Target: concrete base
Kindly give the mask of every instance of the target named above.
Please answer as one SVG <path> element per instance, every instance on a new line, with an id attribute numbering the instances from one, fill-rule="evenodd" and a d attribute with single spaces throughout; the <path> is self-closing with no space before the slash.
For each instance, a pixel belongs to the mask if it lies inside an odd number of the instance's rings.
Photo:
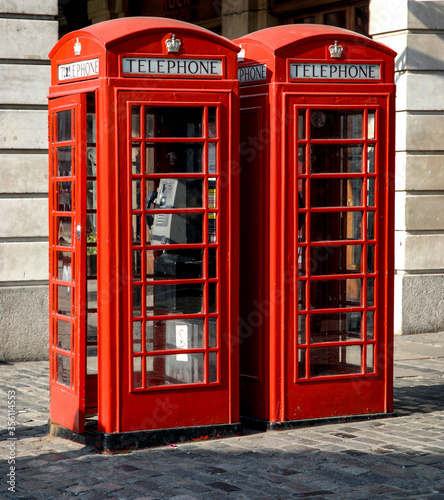
<path id="1" fill-rule="evenodd" d="M 442 306 L 442 298 L 444 295 L 444 275 L 440 274 L 428 275 L 421 275 L 395 275 L 395 282 L 394 330 L 396 335 L 404 335 L 431 332 L 438 332 L 444 330 L 444 309 Z"/>
<path id="2" fill-rule="evenodd" d="M 48 359 L 49 331 L 48 307 L 49 301 L 49 286 L 39 286 L 29 287 L 8 287 L 0 288 L 0 361 L 35 361 Z"/>

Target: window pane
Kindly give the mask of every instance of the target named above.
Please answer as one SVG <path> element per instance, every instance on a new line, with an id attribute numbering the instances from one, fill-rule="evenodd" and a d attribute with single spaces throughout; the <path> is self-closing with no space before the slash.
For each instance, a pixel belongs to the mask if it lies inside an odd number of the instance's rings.
<path id="1" fill-rule="evenodd" d="M 142 352 L 142 324 L 140 321 L 136 321 L 134 322 L 133 323 L 133 352 L 135 353 Z"/>
<path id="2" fill-rule="evenodd" d="M 57 278 L 64 281 L 71 282 L 74 278 L 73 274 L 74 268 L 74 255 L 70 252 L 57 252 Z"/>
<path id="3" fill-rule="evenodd" d="M 362 145 L 350 146 L 344 146 L 337 144 L 312 144 L 310 148 L 310 169 L 312 174 L 323 173 L 360 173 L 362 170 L 362 153 L 363 149 Z"/>
<path id="4" fill-rule="evenodd" d="M 361 269 L 362 245 L 342 245 L 340 246 L 334 246 L 310 247 L 310 267 L 311 275 L 315 276 L 337 274 L 347 274 L 360 273 Z"/>
<path id="5" fill-rule="evenodd" d="M 204 348 L 203 336 L 204 326 L 204 318 L 197 319 L 177 320 L 169 320 L 147 321 L 146 325 L 147 351 Z"/>
<path id="6" fill-rule="evenodd" d="M 306 378 L 306 348 L 301 348 L 303 349 L 298 349 L 298 378 Z"/>
<path id="7" fill-rule="evenodd" d="M 367 359 L 366 360 L 366 372 L 368 373 L 372 373 L 375 371 L 374 362 L 374 346 L 375 345 L 371 344 L 366 346 L 366 355 Z"/>
<path id="8" fill-rule="evenodd" d="M 298 318 L 298 344 L 305 344 L 306 342 L 306 315 L 299 315 Z"/>
<path id="9" fill-rule="evenodd" d="M 310 179 L 310 203 L 312 207 L 323 207 L 362 206 L 362 192 L 363 180 L 356 178 L 351 179 L 317 178 Z"/>
<path id="10" fill-rule="evenodd" d="M 209 318 L 208 323 L 209 332 L 208 333 L 208 346 L 209 348 L 213 348 L 217 347 L 217 319 L 215 318 Z"/>
<path id="11" fill-rule="evenodd" d="M 72 236 L 71 232 L 72 218 L 70 217 L 59 217 L 55 218 L 57 234 L 57 245 L 67 247 L 71 247 L 72 240 Z"/>
<path id="12" fill-rule="evenodd" d="M 98 362 L 97 349 L 97 345 L 92 345 L 94 346 L 87 346 L 87 359 L 86 361 L 87 365 L 86 370 L 88 375 L 97 375 L 98 373 L 98 367 L 97 360 Z"/>
<path id="13" fill-rule="evenodd" d="M 375 147 L 369 145 L 367 151 L 367 172 L 370 173 L 375 173 Z"/>
<path id="14" fill-rule="evenodd" d="M 344 346 L 330 346 L 310 349 L 310 377 L 327 376 L 339 375 L 356 374 L 361 373 L 361 357 L 362 347 L 358 345 L 348 345 Z"/>
<path id="15" fill-rule="evenodd" d="M 56 176 L 63 177 L 68 177 L 73 174 L 72 169 L 72 149 L 69 145 L 68 147 L 61 147 L 56 149 L 56 155 L 57 161 L 56 163 L 57 167 Z"/>
<path id="16" fill-rule="evenodd" d="M 217 365 L 218 353 L 216 352 L 211 352 L 208 354 L 209 360 L 209 378 L 208 382 L 211 383 L 216 382 L 218 381 L 217 372 Z"/>
<path id="17" fill-rule="evenodd" d="M 60 354 L 56 354 L 57 368 L 57 375 L 56 379 L 58 383 L 62 384 L 69 387 L 71 386 L 71 358 L 67 357 Z"/>
<path id="18" fill-rule="evenodd" d="M 320 213 L 312 213 L 311 216 L 310 236 L 312 241 L 325 241 L 342 240 L 361 239 L 362 212 L 334 212 L 326 213 L 322 212 Z"/>
<path id="19" fill-rule="evenodd" d="M 140 136 L 140 106 L 132 106 L 131 109 L 131 137 L 134 138 L 139 138 Z"/>
<path id="20" fill-rule="evenodd" d="M 310 133 L 311 139 L 353 139 L 362 138 L 362 130 L 363 112 L 358 110 L 344 111 L 346 110 L 311 110 L 310 121 Z"/>
<path id="21" fill-rule="evenodd" d="M 337 342 L 341 341 L 362 340 L 362 312 L 351 312 L 348 313 L 310 314 L 310 339 L 311 343 Z"/>
<path id="22" fill-rule="evenodd" d="M 153 223 L 147 232 L 148 244 L 155 245 L 186 244 L 202 243 L 202 230 L 203 214 L 199 213 L 184 214 L 178 213 L 173 214 L 167 213 L 153 215 Z"/>
<path id="23" fill-rule="evenodd" d="M 176 173 L 201 173 L 203 162 L 203 148 L 202 144 L 188 143 L 159 143 L 161 144 L 149 145 L 146 148 L 146 173 L 151 174 Z"/>
<path id="24" fill-rule="evenodd" d="M 297 132 L 298 139 L 305 139 L 306 137 L 306 110 L 299 110 L 298 113 L 298 134 Z"/>
<path id="25" fill-rule="evenodd" d="M 203 251 L 198 249 L 188 250 L 177 249 L 177 250 L 161 252 L 157 251 L 146 251 L 147 259 L 150 263 L 149 270 L 152 272 L 147 272 L 146 277 L 147 281 L 156 280 L 187 279 L 198 279 L 203 277 Z"/>
<path id="26" fill-rule="evenodd" d="M 96 176 L 97 171 L 96 154 L 96 148 L 94 147 L 88 147 L 87 150 L 87 175 L 90 176 Z"/>
<path id="27" fill-rule="evenodd" d="M 57 129 L 56 141 L 58 142 L 67 141 L 71 141 L 71 110 L 67 110 L 56 113 Z"/>
<path id="28" fill-rule="evenodd" d="M 71 323 L 66 321 L 60 320 L 56 320 L 57 330 L 57 348 L 63 349 L 67 351 L 71 351 Z"/>
<path id="29" fill-rule="evenodd" d="M 141 388 L 142 386 L 142 358 L 140 357 L 134 357 L 133 360 L 133 388 Z"/>
<path id="30" fill-rule="evenodd" d="M 340 279 L 336 280 L 315 280 L 310 282 L 310 307 L 313 309 L 338 308 L 356 307 L 361 305 L 361 299 L 362 279 Z"/>
<path id="31" fill-rule="evenodd" d="M 90 342 L 97 342 L 97 334 L 98 316 L 97 312 L 93 312 L 89 311 L 87 314 L 87 341 Z"/>
<path id="32" fill-rule="evenodd" d="M 204 353 L 188 353 L 186 354 L 178 354 L 149 356 L 147 359 L 147 371 L 146 378 L 147 387 L 166 385 L 174 385 L 204 383 Z"/>
<path id="33" fill-rule="evenodd" d="M 217 136 L 217 124 L 216 120 L 217 114 L 217 108 L 215 107 L 209 107 L 208 110 L 208 137 L 211 138 L 216 138 Z"/>
<path id="34" fill-rule="evenodd" d="M 149 180 L 146 184 L 146 193 L 145 210 L 153 209 L 158 210 L 167 209 L 190 208 L 202 208 L 203 179 L 185 178 L 169 178 L 167 179 L 160 179 L 160 181 Z"/>
<path id="35" fill-rule="evenodd" d="M 60 314 L 71 317 L 72 313 L 72 287 L 58 285 L 56 286 L 57 292 L 57 313 Z"/>
<path id="36" fill-rule="evenodd" d="M 194 314 L 201 313 L 203 309 L 203 283 L 193 283 L 191 284 L 163 285 L 151 286 L 147 286 L 147 296 L 152 297 L 153 305 L 153 311 L 150 307 L 148 300 L 146 305 L 147 309 L 146 314 L 149 315 L 154 313 L 155 315 L 176 314 Z"/>
<path id="37" fill-rule="evenodd" d="M 87 308 L 90 309 L 97 309 L 97 279 L 88 279 L 87 282 Z"/>
<path id="38" fill-rule="evenodd" d="M 159 137 L 202 137 L 202 129 L 203 107 L 146 107 L 146 132 L 146 138 Z"/>

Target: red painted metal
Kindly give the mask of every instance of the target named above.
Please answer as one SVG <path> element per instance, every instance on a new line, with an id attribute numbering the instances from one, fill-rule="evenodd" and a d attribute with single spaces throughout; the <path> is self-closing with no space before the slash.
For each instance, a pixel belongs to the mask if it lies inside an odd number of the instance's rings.
<path id="1" fill-rule="evenodd" d="M 350 31 L 319 25 L 287 25 L 258 31 L 235 40 L 244 52 L 239 68 L 241 87 L 241 257 L 240 332 L 241 416 L 266 421 L 272 426 L 281 422 L 365 414 L 388 413 L 392 411 L 393 344 L 394 132 L 394 52 L 383 45 Z M 340 134 L 334 134 L 333 123 L 341 126 Z"/>
<path id="2" fill-rule="evenodd" d="M 85 413 L 94 413 L 98 432 L 106 434 L 219 424 L 236 424 L 239 420 L 238 363 L 238 199 L 239 195 L 238 142 L 239 87 L 237 79 L 237 45 L 204 29 L 180 21 L 152 18 L 124 18 L 94 25 L 69 34 L 61 39 L 51 52 L 52 80 L 50 91 L 50 117 L 60 108 L 74 111 L 78 128 L 74 145 L 79 166 L 73 179 L 78 185 L 76 215 L 83 217 L 81 238 L 74 248 L 77 260 L 75 290 L 82 290 L 72 323 L 76 325 L 75 347 L 70 354 L 75 363 L 74 390 L 66 390 L 55 381 L 56 369 L 51 353 L 51 417 L 54 423 L 80 433 L 84 431 Z M 160 220 L 194 220 L 202 234 L 172 241 L 157 239 L 154 245 L 152 222 L 155 217 L 160 228 Z M 162 254 L 168 260 L 173 253 L 179 264 L 186 256 L 198 273 L 163 277 L 150 267 Z M 174 206 L 161 204 L 161 190 L 169 181 L 186 187 L 186 201 Z M 185 288 L 185 299 L 203 302 L 199 308 L 172 306 L 170 310 L 160 308 L 161 299 L 173 295 L 176 304 Z M 177 170 L 159 154 L 168 147 L 181 154 L 187 168 Z M 90 255 L 97 251 L 97 290 L 93 289 L 96 276 L 85 273 L 87 247 Z M 176 370 L 185 365 L 189 371 L 195 360 L 197 379 L 179 377 Z M 97 222 L 97 232 L 86 242 L 86 217 Z M 175 38 L 182 42 L 177 52 L 169 52 L 165 42 Z M 87 158 L 95 151 L 98 171 L 92 173 Z M 49 244 L 55 253 L 57 233 L 52 224 Z M 92 122 L 96 127 L 95 142 L 87 142 L 86 134 L 91 132 Z M 77 421 L 65 417 L 64 407 L 78 413 Z M 184 347 L 178 343 L 184 330 L 191 336 Z M 91 332 L 95 313 L 98 321 L 96 342 Z M 50 194 L 50 217 L 58 216 Z M 53 284 L 57 282 L 54 257 L 51 262 Z M 148 199 L 152 189 L 157 190 L 154 206 Z M 93 353 L 97 343 L 97 358 L 86 356 L 86 347 Z M 94 188 L 97 196 L 96 205 L 88 197 Z M 196 332 L 197 341 L 192 345 L 191 332 Z M 58 352 L 53 339 L 50 353 Z M 52 194 L 59 178 L 51 181 Z M 50 304 L 57 303 L 53 292 Z M 50 118 L 50 135 L 54 126 Z M 162 136 L 161 129 L 171 131 Z"/>

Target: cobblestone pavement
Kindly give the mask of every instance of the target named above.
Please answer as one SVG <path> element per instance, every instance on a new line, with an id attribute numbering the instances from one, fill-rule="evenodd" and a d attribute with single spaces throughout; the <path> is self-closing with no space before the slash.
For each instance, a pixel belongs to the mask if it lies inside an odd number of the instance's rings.
<path id="1" fill-rule="evenodd" d="M 15 450 L 11 446 L 3 424 L 0 443 L 1 473 L 0 499 L 47 499 L 66 498 L 97 499 L 171 499 L 180 500 L 232 498 L 265 499 L 307 498 L 312 499 L 429 499 L 444 499 L 444 333 L 397 337 L 395 341 L 395 410 L 398 417 L 262 433 L 251 432 L 241 437 L 179 445 L 175 448 L 165 447 L 115 455 L 99 455 L 90 448 L 58 438 L 46 437 L 48 413 L 48 362 L 0 364 L 0 389 L 3 422 L 6 421 L 8 390 L 15 389 L 17 420 Z M 8 491 L 8 459 L 16 453 L 15 492 Z"/>

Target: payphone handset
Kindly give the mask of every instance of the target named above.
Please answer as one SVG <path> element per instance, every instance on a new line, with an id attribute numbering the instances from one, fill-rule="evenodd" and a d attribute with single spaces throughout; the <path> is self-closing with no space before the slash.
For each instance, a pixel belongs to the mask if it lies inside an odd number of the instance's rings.
<path id="1" fill-rule="evenodd" d="M 158 214 L 154 214 L 152 225 L 150 229 L 151 245 L 174 244 L 183 244 L 187 243 L 186 220 L 182 214 Z M 183 179 L 160 179 L 159 185 L 158 189 L 149 196 L 146 203 L 146 209 L 150 208 L 150 204 L 154 202 L 154 210 L 165 209 L 172 209 L 186 206 L 186 185 Z M 149 226 L 149 220 L 147 220 Z"/>

